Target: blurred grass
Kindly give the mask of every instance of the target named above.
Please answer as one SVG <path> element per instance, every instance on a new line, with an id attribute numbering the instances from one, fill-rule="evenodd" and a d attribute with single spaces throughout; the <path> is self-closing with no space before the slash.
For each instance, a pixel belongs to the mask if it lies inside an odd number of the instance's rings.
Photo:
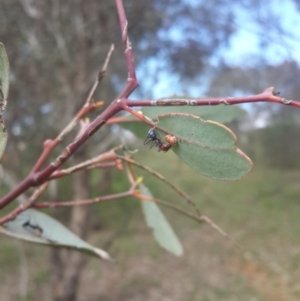
<path id="1" fill-rule="evenodd" d="M 84 281 L 80 300 L 101 295 L 103 300 L 161 300 L 163 296 L 172 300 L 199 300 L 203 301 L 224 300 L 232 301 L 243 300 L 291 301 L 300 299 L 300 285 L 298 281 L 300 274 L 300 192 L 299 188 L 300 172 L 291 171 L 269 170 L 256 168 L 241 181 L 235 182 L 215 181 L 197 174 L 179 160 L 172 152 L 164 153 L 144 149 L 135 156 L 136 160 L 160 172 L 194 199 L 203 214 L 208 216 L 243 247 L 242 253 L 231 243 L 207 225 L 201 225 L 165 208 L 162 209 L 178 234 L 184 246 L 185 254 L 183 258 L 175 258 L 159 248 L 152 237 L 151 231 L 145 226 L 139 202 L 130 198 L 101 204 L 93 207 L 93 211 L 99 220 L 101 228 L 90 236 L 89 240 L 98 246 L 102 247 L 114 231 L 118 233 L 109 246 L 109 251 L 120 262 L 113 266 L 92 259 L 84 277 Z M 47 273 L 47 248 L 26 245 L 26 253 L 30 268 L 30 295 L 50 301 L 46 287 L 50 285 Z M 1 271 L 10 271 L 10 273 L 1 273 L 0 280 L 6 275 L 13 279 L 17 272 L 16 268 L 20 263 L 11 240 L 1 237 L 0 252 L 0 261 Z M 155 196 L 192 210 L 183 200 L 162 183 L 135 167 L 137 174 L 143 176 L 144 182 Z M 114 171 L 112 176 L 113 182 L 110 188 L 111 193 L 123 191 L 129 186 L 120 171 Z M 0 289 L 11 281 L 7 280 L 0 283 Z M 95 183 L 102 181 L 95 176 L 91 176 Z M 38 288 L 33 283 L 39 283 Z"/>

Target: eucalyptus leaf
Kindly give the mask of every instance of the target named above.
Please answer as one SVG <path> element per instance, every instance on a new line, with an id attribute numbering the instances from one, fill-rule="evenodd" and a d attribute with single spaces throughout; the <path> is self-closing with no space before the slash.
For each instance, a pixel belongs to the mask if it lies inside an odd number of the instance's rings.
<path id="1" fill-rule="evenodd" d="M 145 216 L 146 222 L 149 227 L 153 229 L 153 234 L 156 240 L 162 248 L 177 256 L 183 255 L 183 249 L 181 244 L 177 236 L 169 223 L 156 203 L 151 201 L 143 200 L 142 203 L 142 209 Z M 145 185 L 141 184 L 140 187 L 141 193 L 146 196 L 152 196 L 149 190 Z"/>
<path id="2" fill-rule="evenodd" d="M 182 114 L 176 113 L 171 114 L 158 115 L 159 121 L 156 130 L 171 134 L 177 138 L 177 144 L 172 146 L 172 150 L 177 154 L 179 158 L 189 165 L 190 167 L 204 175 L 219 180 L 239 180 L 252 170 L 252 161 L 240 150 L 236 146 L 237 139 L 233 132 L 223 125 L 216 122 L 206 121 L 196 116 L 189 114 Z"/>
<path id="3" fill-rule="evenodd" d="M 4 100 L 6 100 L 8 96 L 9 88 L 9 78 L 10 70 L 8 58 L 6 53 L 4 45 L 1 42 L 0 45 L 0 75 L 1 87 Z"/>
<path id="4" fill-rule="evenodd" d="M 0 233 L 19 239 L 34 243 L 57 247 L 64 247 L 87 253 L 101 258 L 107 260 L 112 260 L 109 254 L 105 251 L 89 244 L 76 235 L 59 222 L 46 214 L 33 209 L 28 209 L 20 214 L 13 220 L 6 223 L 0 227 Z"/>
<path id="5" fill-rule="evenodd" d="M 1 122 L 0 125 L 0 162 L 3 156 L 4 152 L 5 151 L 8 138 L 7 132 L 3 124 Z"/>
<path id="6" fill-rule="evenodd" d="M 5 109 L 6 104 L 8 95 L 9 87 L 9 63 L 7 55 L 3 44 L 1 42 L 0 44 L 0 160 L 1 160 L 5 150 L 7 142 L 8 135 L 7 134 L 2 116 Z"/>

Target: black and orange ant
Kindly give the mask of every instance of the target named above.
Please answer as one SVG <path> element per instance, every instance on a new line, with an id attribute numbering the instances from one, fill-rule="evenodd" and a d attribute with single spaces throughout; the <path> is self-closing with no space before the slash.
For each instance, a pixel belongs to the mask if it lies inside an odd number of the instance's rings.
<path id="1" fill-rule="evenodd" d="M 154 145 L 154 147 L 158 147 L 158 151 L 162 151 L 166 152 L 170 149 L 172 145 L 169 143 L 165 144 L 158 138 L 157 137 L 156 132 L 152 129 L 150 129 L 144 142 L 144 145 L 150 143 L 148 142 L 153 142 L 151 146 L 150 145 L 150 150 Z"/>

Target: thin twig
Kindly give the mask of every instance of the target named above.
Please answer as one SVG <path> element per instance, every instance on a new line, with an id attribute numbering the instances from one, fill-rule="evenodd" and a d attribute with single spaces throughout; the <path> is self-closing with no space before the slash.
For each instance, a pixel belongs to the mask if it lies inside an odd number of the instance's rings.
<path id="1" fill-rule="evenodd" d="M 107 196 L 103 196 L 91 199 L 74 201 L 64 202 L 42 202 L 34 204 L 33 208 L 48 208 L 67 207 L 80 206 L 93 204 L 108 201 L 114 200 L 130 196 L 133 196 L 135 192 L 134 192 L 139 182 L 134 182 L 131 186 L 128 191 L 116 194 L 109 195 Z"/>
<path id="2" fill-rule="evenodd" d="M 9 221 L 14 219 L 21 213 L 29 208 L 33 206 L 33 205 L 37 200 L 39 196 L 43 193 L 48 186 L 49 182 L 45 182 L 39 187 L 35 190 L 29 199 L 22 203 L 12 211 L 0 219 L 0 225 L 1 225 Z"/>
<path id="3" fill-rule="evenodd" d="M 122 0 L 116 0 L 117 9 L 119 17 L 122 36 L 122 39 L 124 43 L 124 49 L 129 77 L 126 85 L 122 92 L 118 96 L 96 119 L 87 126 L 82 134 L 65 148 L 59 157 L 42 170 L 40 170 L 51 152 L 54 148 L 61 140 L 76 124 L 78 115 L 73 119 L 69 125 L 54 141 L 50 140 L 45 141 L 43 151 L 40 157 L 37 161 L 29 175 L 12 190 L 0 199 L 0 210 L 9 204 L 16 198 L 31 187 L 40 185 L 47 181 L 53 172 L 59 169 L 73 154 L 81 146 L 113 116 L 123 110 L 123 105 L 120 101 L 121 98 L 128 97 L 135 89 L 139 85 L 136 78 L 133 54 L 128 35 L 128 24 Z M 85 114 L 88 109 L 92 107 L 96 107 L 95 103 L 89 106 L 83 107 L 79 114 Z"/>
<path id="4" fill-rule="evenodd" d="M 104 162 L 110 161 L 114 161 L 118 158 L 117 157 L 114 151 L 108 151 L 108 152 L 98 155 L 98 156 L 71 167 L 66 169 L 59 170 L 53 173 L 49 178 L 49 180 L 60 178 L 75 172 L 87 169 L 89 169 L 102 166 L 103 161 Z M 115 162 L 114 165 L 116 165 Z"/>
<path id="5" fill-rule="evenodd" d="M 131 43 L 129 39 L 128 32 L 128 23 L 125 12 L 123 2 L 122 0 L 115 0 L 116 3 L 119 19 L 121 29 L 122 39 L 126 61 L 128 74 L 127 85 L 119 96 L 119 98 L 127 97 L 139 86 L 136 76 L 133 53 Z"/>
<path id="6" fill-rule="evenodd" d="M 199 209 L 196 204 L 190 196 L 165 178 L 164 176 L 157 172 L 153 170 L 148 167 L 141 164 L 135 161 L 130 158 L 117 155 L 118 158 L 124 161 L 134 165 L 144 170 L 155 177 L 156 177 L 162 181 L 178 194 L 184 198 L 188 203 L 189 204 L 194 208 L 197 215 L 198 216 L 202 215 L 201 214 Z"/>
<path id="7" fill-rule="evenodd" d="M 155 100 L 136 100 L 122 99 L 123 105 L 130 107 L 142 107 L 147 106 L 154 107 L 163 106 L 161 107 L 172 106 L 204 106 L 227 105 L 233 105 L 247 103 L 267 102 L 280 104 L 287 105 L 295 107 L 300 108 L 300 101 L 286 99 L 274 94 L 274 87 L 269 87 L 259 94 L 241 97 L 230 97 L 208 98 L 196 98 L 198 99 L 180 98 L 172 99 L 168 98 Z M 134 115 L 139 118 L 139 115 Z"/>
<path id="8" fill-rule="evenodd" d="M 103 102 L 99 102 L 95 104 L 93 103 L 92 98 L 98 86 L 105 74 L 111 56 L 114 49 L 114 45 L 112 44 L 109 50 L 104 63 L 91 89 L 85 102 L 77 114 L 61 132 L 54 140 L 47 140 L 44 144 L 44 149 L 40 157 L 35 165 L 32 170 L 32 174 L 33 173 L 39 170 L 46 160 L 55 147 L 62 141 L 63 141 L 67 134 L 71 132 L 77 124 L 80 119 L 90 112 L 101 106 L 103 106 Z"/>
<path id="9" fill-rule="evenodd" d="M 220 227 L 215 223 L 208 217 L 204 215 L 198 216 L 192 214 L 188 215 L 193 218 L 199 222 L 204 222 L 208 224 L 214 229 L 227 239 L 237 247 L 241 251 L 243 251 L 243 247 L 238 243 L 231 237 Z M 158 203 L 162 204 L 162 205 L 173 209 L 184 214 L 187 214 L 188 212 L 181 210 L 182 209 L 170 203 L 162 201 L 163 200 L 158 200 Z"/>
<path id="10" fill-rule="evenodd" d="M 101 81 L 104 77 L 110 60 L 112 54 L 114 50 L 114 44 L 112 44 L 108 52 L 104 63 L 101 70 L 100 70 L 94 83 L 88 95 L 86 102 L 86 104 L 91 104 L 92 102 L 92 98 L 97 88 Z"/>
<path id="11" fill-rule="evenodd" d="M 172 209 L 191 218 L 200 223 L 206 223 L 208 224 L 214 229 L 231 242 L 235 245 L 242 251 L 243 249 L 240 244 L 239 244 L 233 239 L 221 228 L 211 220 L 211 219 L 204 215 L 198 216 L 183 209 L 169 202 L 166 202 L 160 199 L 140 194 L 135 194 L 134 196 L 142 200 L 146 201 L 150 201 L 158 203 L 164 206 Z"/>

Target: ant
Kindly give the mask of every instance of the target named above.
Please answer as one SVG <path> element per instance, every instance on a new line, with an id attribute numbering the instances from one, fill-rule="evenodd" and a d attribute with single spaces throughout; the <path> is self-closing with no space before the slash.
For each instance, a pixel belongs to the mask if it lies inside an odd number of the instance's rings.
<path id="1" fill-rule="evenodd" d="M 144 142 L 144 145 L 150 142 L 153 142 L 151 146 L 150 145 L 150 150 L 154 145 L 154 147 L 158 147 L 158 151 L 162 151 L 166 152 L 170 149 L 172 145 L 170 143 L 164 144 L 158 137 L 157 139 L 156 132 L 152 129 L 150 129 L 146 138 Z"/>
<path id="2" fill-rule="evenodd" d="M 30 232 L 32 231 L 36 236 L 41 236 L 43 232 L 43 230 L 40 226 L 33 224 L 29 221 L 26 221 L 22 226 Z"/>
<path id="3" fill-rule="evenodd" d="M 278 92 L 274 91 L 271 93 L 275 96 L 279 96 L 281 94 L 279 93 L 281 92 L 277 91 Z"/>

